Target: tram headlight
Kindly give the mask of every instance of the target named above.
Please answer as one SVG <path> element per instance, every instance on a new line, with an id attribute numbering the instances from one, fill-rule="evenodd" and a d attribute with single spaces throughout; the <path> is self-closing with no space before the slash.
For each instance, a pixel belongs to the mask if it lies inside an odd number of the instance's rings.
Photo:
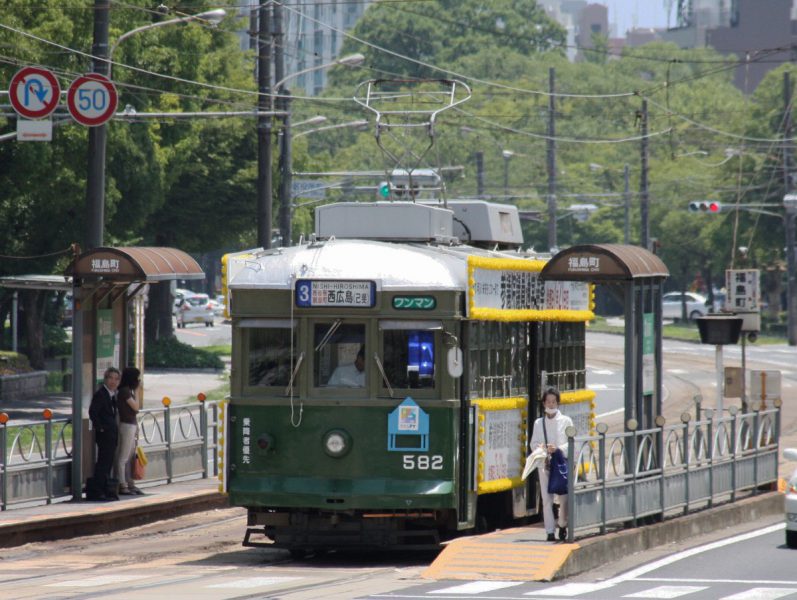
<path id="1" fill-rule="evenodd" d="M 347 454 L 352 446 L 352 440 L 348 433 L 342 430 L 336 429 L 328 432 L 324 435 L 323 442 L 325 452 L 332 457 L 338 458 Z"/>

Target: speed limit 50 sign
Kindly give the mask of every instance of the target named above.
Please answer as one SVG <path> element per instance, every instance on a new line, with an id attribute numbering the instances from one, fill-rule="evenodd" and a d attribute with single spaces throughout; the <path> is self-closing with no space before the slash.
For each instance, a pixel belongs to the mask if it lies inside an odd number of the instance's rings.
<path id="1" fill-rule="evenodd" d="M 70 86 L 67 95 L 67 101 L 69 112 L 78 123 L 88 126 L 99 126 L 108 121 L 116 111 L 118 100 L 116 88 L 108 78 L 100 74 L 90 73 L 77 78 Z"/>

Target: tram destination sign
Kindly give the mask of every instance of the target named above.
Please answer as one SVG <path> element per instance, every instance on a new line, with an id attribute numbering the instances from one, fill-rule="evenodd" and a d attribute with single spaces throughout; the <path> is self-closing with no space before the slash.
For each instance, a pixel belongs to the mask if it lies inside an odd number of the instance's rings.
<path id="1" fill-rule="evenodd" d="M 372 281 L 352 280 L 318 280 L 298 279 L 295 286 L 295 303 L 298 308 L 328 308 L 332 307 L 355 308 L 374 308 L 376 301 L 376 282 Z"/>

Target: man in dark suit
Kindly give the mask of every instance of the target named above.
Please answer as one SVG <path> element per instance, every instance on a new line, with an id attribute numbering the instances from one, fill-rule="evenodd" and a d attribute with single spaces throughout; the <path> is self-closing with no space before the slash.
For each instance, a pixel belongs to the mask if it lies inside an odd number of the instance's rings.
<path id="1" fill-rule="evenodd" d="M 116 392 L 120 379 L 120 370 L 110 366 L 104 373 L 104 382 L 93 395 L 89 410 L 89 414 L 95 434 L 95 439 L 97 447 L 97 457 L 93 478 L 87 484 L 87 499 L 93 500 L 118 499 L 117 495 L 108 493 L 108 482 L 118 441 L 118 434 Z"/>

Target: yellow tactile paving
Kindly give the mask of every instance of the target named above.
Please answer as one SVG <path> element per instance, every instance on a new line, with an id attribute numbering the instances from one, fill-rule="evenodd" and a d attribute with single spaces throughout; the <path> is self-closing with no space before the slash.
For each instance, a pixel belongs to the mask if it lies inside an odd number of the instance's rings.
<path id="1" fill-rule="evenodd" d="M 432 579 L 490 579 L 526 581 L 547 581 L 551 580 L 573 551 L 579 548 L 578 544 L 561 544 L 522 542 L 513 541 L 499 542 L 492 536 L 490 540 L 475 538 L 456 540 L 449 544 L 430 566 L 422 573 L 422 577 Z"/>

